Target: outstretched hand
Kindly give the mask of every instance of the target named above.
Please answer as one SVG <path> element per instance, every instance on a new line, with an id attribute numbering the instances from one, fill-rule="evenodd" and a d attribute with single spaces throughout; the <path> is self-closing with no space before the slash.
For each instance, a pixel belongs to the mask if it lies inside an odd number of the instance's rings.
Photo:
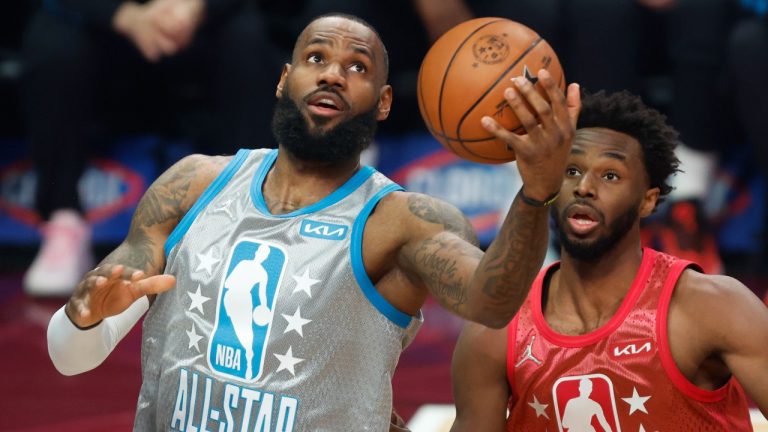
<path id="1" fill-rule="evenodd" d="M 107 317 L 116 315 L 124 311 L 135 301 L 143 296 L 164 292 L 172 288 L 175 284 L 175 277 L 171 275 L 158 275 L 147 277 L 143 271 L 138 270 L 121 265 L 103 265 L 87 273 L 68 302 L 65 310 L 70 319 L 79 327 L 88 327 L 96 324 Z"/>
<path id="2" fill-rule="evenodd" d="M 538 78 L 545 91 L 546 98 L 541 95 L 529 80 L 523 77 L 516 77 L 512 79 L 514 85 L 505 91 L 505 99 L 525 129 L 526 135 L 519 135 L 504 128 L 490 116 L 483 117 L 482 122 L 485 129 L 507 144 L 515 152 L 519 171 L 524 182 L 525 195 L 536 200 L 543 201 L 550 197 L 560 190 L 567 159 L 575 132 L 576 124 L 581 106 L 580 90 L 578 84 L 570 84 L 567 89 L 567 95 L 563 93 L 548 71 L 543 69 L 538 72 Z"/>

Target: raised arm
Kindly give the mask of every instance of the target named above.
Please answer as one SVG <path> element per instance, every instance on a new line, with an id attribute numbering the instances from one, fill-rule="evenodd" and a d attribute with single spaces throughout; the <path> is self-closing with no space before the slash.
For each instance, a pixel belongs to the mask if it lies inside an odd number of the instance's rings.
<path id="1" fill-rule="evenodd" d="M 464 220 L 454 215 L 454 210 L 424 198 L 410 198 L 407 206 L 417 221 L 407 226 L 408 236 L 400 254 L 400 264 L 413 278 L 421 281 L 436 299 L 462 317 L 497 329 L 505 326 L 521 306 L 535 277 L 543 263 L 548 243 L 548 207 L 554 200 L 560 188 L 580 106 L 579 86 L 571 85 L 566 97 L 546 71 L 539 71 L 539 78 L 546 91 L 547 99 L 541 96 L 528 80 L 516 81 L 516 88 L 508 88 L 505 97 L 527 131 L 527 135 L 520 136 L 502 128 L 490 117 L 483 118 L 485 127 L 515 150 L 518 166 L 524 185 L 513 203 L 497 236 L 480 260 L 475 248 L 463 241 Z M 535 115 L 525 105 L 533 107 Z"/>
<path id="2" fill-rule="evenodd" d="M 510 394 L 506 376 L 506 329 L 490 329 L 477 324 L 467 322 L 456 345 L 451 369 L 453 394 L 457 412 L 451 432 L 485 431 L 490 432 L 501 432 L 506 430 L 506 421 L 508 402 Z"/>
<path id="3" fill-rule="evenodd" d="M 93 270 L 86 274 L 65 306 L 54 314 L 48 327 L 48 344 L 50 357 L 58 370 L 67 375 L 81 373 L 99 365 L 144 313 L 150 304 L 147 297 L 173 288 L 175 277 L 162 274 L 165 264 L 163 245 L 169 234 L 207 186 L 224 167 L 227 158 L 209 158 L 201 156 L 190 156 L 175 164 L 152 184 L 141 200 L 134 214 L 127 238 Z"/>

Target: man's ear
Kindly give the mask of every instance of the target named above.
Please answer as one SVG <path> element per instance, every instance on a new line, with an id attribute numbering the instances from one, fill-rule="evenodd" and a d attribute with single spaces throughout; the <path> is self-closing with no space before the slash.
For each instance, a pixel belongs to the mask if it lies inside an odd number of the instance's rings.
<path id="1" fill-rule="evenodd" d="M 655 187 L 647 190 L 643 199 L 640 206 L 639 213 L 640 218 L 644 218 L 652 214 L 656 206 L 659 197 L 660 191 L 659 187 Z"/>
<path id="2" fill-rule="evenodd" d="M 377 116 L 377 120 L 381 121 L 385 120 L 388 116 L 390 112 L 393 99 L 393 91 L 391 85 L 384 85 L 380 91 L 378 104 L 377 109 L 378 113 Z"/>
<path id="3" fill-rule="evenodd" d="M 291 68 L 291 64 L 285 63 L 287 64 L 284 64 L 283 70 L 281 74 L 280 79 L 277 85 L 276 92 L 276 97 L 278 98 L 282 97 L 284 85 L 285 85 L 287 77 L 289 73 Z"/>

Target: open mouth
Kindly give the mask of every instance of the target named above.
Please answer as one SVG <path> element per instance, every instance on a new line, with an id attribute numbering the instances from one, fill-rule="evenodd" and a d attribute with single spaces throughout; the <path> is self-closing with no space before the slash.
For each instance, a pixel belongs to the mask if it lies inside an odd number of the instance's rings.
<path id="1" fill-rule="evenodd" d="M 567 215 L 567 221 L 574 233 L 582 235 L 589 233 L 599 225 L 599 221 L 600 219 L 595 210 L 585 206 L 580 206 L 577 208 L 572 208 Z"/>
<path id="2" fill-rule="evenodd" d="M 331 92 L 320 91 L 313 94 L 307 101 L 308 108 L 313 114 L 325 117 L 328 117 L 337 115 L 346 109 L 346 105 L 342 99 L 337 95 Z"/>
<path id="3" fill-rule="evenodd" d="M 338 105 L 332 100 L 328 98 L 322 98 L 318 100 L 310 104 L 310 105 L 315 106 L 326 109 L 339 110 Z"/>
<path id="4" fill-rule="evenodd" d="M 590 225 L 594 223 L 596 223 L 597 222 L 587 215 L 583 214 L 574 214 L 574 215 L 569 218 L 569 219 L 573 220 L 575 224 L 582 225 Z"/>

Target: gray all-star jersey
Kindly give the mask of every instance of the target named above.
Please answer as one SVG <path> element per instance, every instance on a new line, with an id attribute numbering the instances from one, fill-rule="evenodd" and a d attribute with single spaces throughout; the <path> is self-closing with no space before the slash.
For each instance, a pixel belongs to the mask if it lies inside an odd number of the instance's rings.
<path id="1" fill-rule="evenodd" d="M 379 294 L 364 270 L 361 247 L 365 222 L 380 198 L 400 187 L 372 168 L 363 167 L 341 187 L 317 203 L 288 214 L 271 215 L 262 196 L 262 185 L 277 156 L 277 150 L 240 151 L 197 201 L 169 237 L 165 246 L 167 261 L 165 273 L 177 277 L 176 288 L 158 296 L 143 322 L 142 370 L 143 378 L 134 427 L 135 431 L 337 431 L 388 431 L 392 398 L 391 379 L 401 351 L 409 344 L 423 321 L 398 311 Z"/>

